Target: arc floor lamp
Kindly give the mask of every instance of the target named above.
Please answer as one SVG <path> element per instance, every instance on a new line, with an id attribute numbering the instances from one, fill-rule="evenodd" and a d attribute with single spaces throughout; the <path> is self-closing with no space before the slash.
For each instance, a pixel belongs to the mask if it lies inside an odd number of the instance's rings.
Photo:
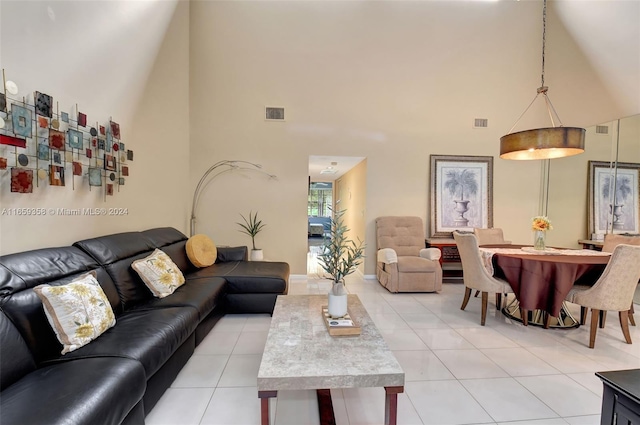
<path id="1" fill-rule="evenodd" d="M 217 170 L 217 173 L 209 180 L 211 180 L 221 174 L 232 171 L 242 171 L 246 170 L 253 171 L 264 174 L 271 179 L 276 179 L 277 175 L 270 174 L 262 170 L 262 166 L 263 165 L 242 160 L 221 160 L 212 165 L 203 175 L 199 181 L 194 192 L 190 220 L 190 236 L 195 235 L 196 219 L 196 208 L 205 183 L 210 175 Z"/>

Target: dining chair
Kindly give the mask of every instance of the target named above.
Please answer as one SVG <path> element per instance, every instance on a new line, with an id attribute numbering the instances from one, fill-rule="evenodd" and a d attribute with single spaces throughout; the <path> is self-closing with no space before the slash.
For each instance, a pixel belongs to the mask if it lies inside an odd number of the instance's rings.
<path id="1" fill-rule="evenodd" d="M 619 244 L 634 245 L 640 245 L 640 236 L 633 236 L 618 234 L 605 234 L 604 241 L 602 249 L 603 252 L 613 252 L 614 248 Z M 632 300 L 629 316 L 629 321 L 632 326 L 636 326 L 634 315 L 634 304 Z M 601 313 L 600 327 L 603 328 L 604 327 L 606 318 L 606 312 Z"/>
<path id="2" fill-rule="evenodd" d="M 620 323 L 625 340 L 628 344 L 632 343 L 629 331 L 628 315 L 636 286 L 640 277 L 640 246 L 620 244 L 614 248 L 611 258 L 601 276 L 593 286 L 575 285 L 566 296 L 565 300 L 581 306 L 581 325 L 586 321 L 587 309 L 591 309 L 591 315 L 589 348 L 594 348 L 600 311 L 618 311 Z"/>
<path id="3" fill-rule="evenodd" d="M 511 244 L 511 241 L 505 241 L 503 231 L 501 228 L 474 228 L 474 234 L 476 237 L 479 245 L 490 245 Z"/>
<path id="4" fill-rule="evenodd" d="M 513 292 L 508 282 L 491 276 L 483 264 L 480 254 L 478 242 L 476 236 L 470 233 L 461 233 L 454 230 L 453 235 L 456 242 L 462 265 L 463 273 L 463 280 L 465 287 L 465 295 L 461 306 L 461 310 L 465 309 L 469 301 L 473 289 L 481 291 L 481 300 L 482 304 L 481 315 L 481 325 L 485 326 L 488 301 L 488 293 L 496 293 L 496 309 L 500 310 L 502 306 L 502 295 Z"/>

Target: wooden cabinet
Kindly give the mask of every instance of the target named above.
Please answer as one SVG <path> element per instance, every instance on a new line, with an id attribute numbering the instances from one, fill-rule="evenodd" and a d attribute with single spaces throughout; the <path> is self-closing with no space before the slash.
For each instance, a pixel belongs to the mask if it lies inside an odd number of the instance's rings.
<path id="1" fill-rule="evenodd" d="M 640 425 L 640 369 L 635 369 L 631 370 L 625 370 L 595 373 L 602 381 L 604 386 L 601 416 L 601 425 Z"/>
<path id="2" fill-rule="evenodd" d="M 443 277 L 445 278 L 458 280 L 462 278 L 462 269 L 458 249 L 454 239 L 450 238 L 428 238 L 424 241 L 427 248 L 431 247 L 440 249 L 441 253 L 440 263 L 443 269 Z"/>

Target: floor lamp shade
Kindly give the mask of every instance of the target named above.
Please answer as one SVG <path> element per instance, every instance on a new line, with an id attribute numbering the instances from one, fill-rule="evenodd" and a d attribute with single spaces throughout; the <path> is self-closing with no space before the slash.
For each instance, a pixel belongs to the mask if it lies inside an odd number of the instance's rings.
<path id="1" fill-rule="evenodd" d="M 579 154 L 584 152 L 584 143 L 586 130 L 582 128 L 572 127 L 552 127 L 527 130 L 508 134 L 500 138 L 500 158 L 514 160 L 528 160 L 551 159 L 575 155 Z"/>

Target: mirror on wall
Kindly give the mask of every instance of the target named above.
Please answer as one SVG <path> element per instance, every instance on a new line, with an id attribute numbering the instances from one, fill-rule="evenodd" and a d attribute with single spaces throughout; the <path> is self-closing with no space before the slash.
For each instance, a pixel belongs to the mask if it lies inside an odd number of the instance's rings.
<path id="1" fill-rule="evenodd" d="M 627 176 L 631 173 L 629 184 L 636 197 L 633 202 L 629 202 L 631 194 L 627 194 L 626 205 L 622 207 L 626 215 L 624 219 L 627 223 L 619 229 L 615 229 L 615 233 L 639 233 L 640 230 L 632 231 L 635 227 L 629 228 L 630 223 L 638 223 L 638 211 L 640 207 L 638 203 L 638 173 L 627 169 L 625 164 L 636 164 L 640 166 L 640 114 L 591 126 L 586 129 L 585 152 L 580 155 L 552 160 L 549 165 L 548 196 L 548 214 L 552 221 L 554 228 L 550 235 L 554 245 L 579 248 L 582 242 L 593 238 L 603 238 L 607 228 L 611 231 L 614 218 L 614 207 L 609 208 L 609 202 L 602 201 L 598 205 L 600 211 L 604 211 L 604 224 L 595 232 L 596 219 L 593 207 L 596 201 L 595 194 L 602 196 L 602 183 L 607 174 L 611 177 L 617 177 L 618 169 L 622 170 L 621 177 Z M 594 164 L 604 167 L 600 176 L 601 180 L 600 185 L 591 181 Z M 612 188 L 604 194 L 609 196 L 616 191 Z"/>

